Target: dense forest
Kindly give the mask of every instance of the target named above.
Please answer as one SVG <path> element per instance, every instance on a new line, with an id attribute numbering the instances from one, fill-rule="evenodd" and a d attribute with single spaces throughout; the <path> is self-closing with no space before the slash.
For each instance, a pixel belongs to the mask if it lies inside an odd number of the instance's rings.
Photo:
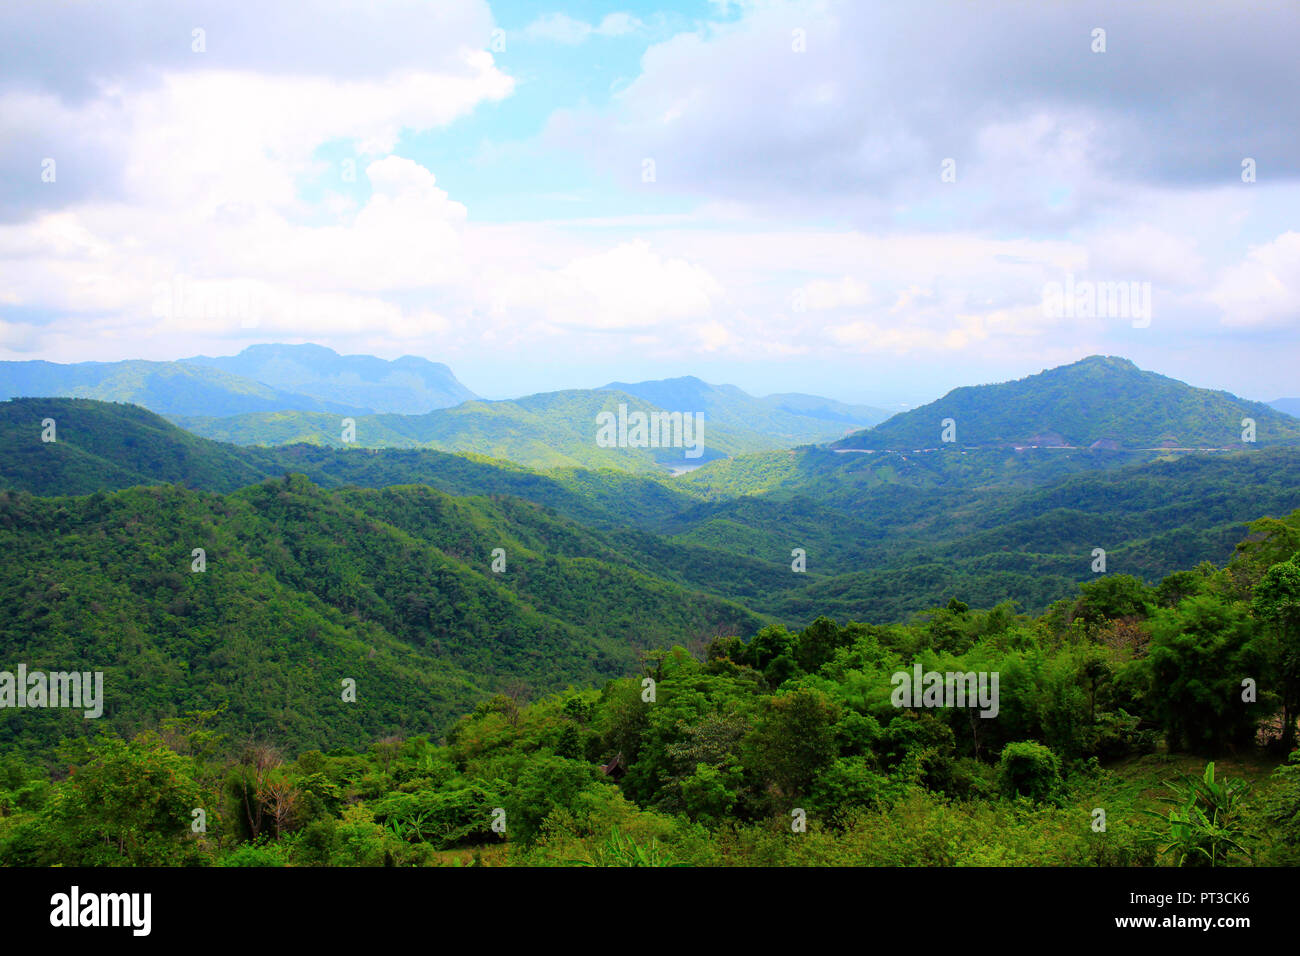
<path id="1" fill-rule="evenodd" d="M 269 727 L 255 736 L 225 733 L 233 700 L 213 700 L 127 736 L 110 719 L 98 734 L 67 739 L 50 755 L 7 754 L 0 763 L 0 861 L 20 865 L 728 865 L 819 864 L 940 865 L 1295 865 L 1300 863 L 1300 765 L 1293 736 L 1300 695 L 1300 511 L 1285 519 L 1259 519 L 1223 568 L 1206 564 L 1169 575 L 1153 587 L 1122 573 L 1100 576 L 1033 618 L 1006 604 L 980 611 L 955 598 L 904 624 L 838 624 L 822 616 L 796 632 L 771 624 L 746 637 L 719 636 L 696 655 L 681 647 L 645 652 L 627 676 L 558 691 L 527 704 L 509 693 L 493 694 L 444 731 L 388 735 L 363 746 L 298 749 Z M 916 665 L 927 671 L 998 673 L 1001 691 L 995 718 L 962 708 L 897 706 L 892 676 Z"/>

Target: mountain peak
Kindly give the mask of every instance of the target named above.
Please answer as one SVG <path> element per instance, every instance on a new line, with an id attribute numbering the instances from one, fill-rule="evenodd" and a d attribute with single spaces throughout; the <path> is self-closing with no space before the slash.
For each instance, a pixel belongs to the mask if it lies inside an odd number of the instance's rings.
<path id="1" fill-rule="evenodd" d="M 935 402 L 895 416 L 873 429 L 857 432 L 833 444 L 838 448 L 912 449 L 940 447 L 945 421 L 953 420 L 956 447 L 1045 445 L 1084 448 L 1097 445 L 1152 449 L 1163 447 L 1222 448 L 1242 446 L 1243 418 L 1254 419 L 1258 444 L 1300 441 L 1300 424 L 1273 408 L 1223 392 L 1199 388 L 1141 368 L 1126 357 L 1093 355 L 1009 382 L 957 388 Z"/>
<path id="2" fill-rule="evenodd" d="M 194 364 L 214 367 L 281 389 L 383 413 L 421 414 L 477 398 L 452 373 L 448 366 L 415 356 L 407 356 L 391 361 L 368 355 L 343 355 L 327 347 L 311 343 L 295 344 L 270 343 L 247 346 L 239 355 L 223 357 L 198 356 L 184 361 Z"/>
<path id="3" fill-rule="evenodd" d="M 1074 363 L 1059 367 L 1059 369 L 1094 367 L 1101 367 L 1122 369 L 1128 371 L 1140 372 L 1141 370 L 1134 362 L 1129 359 L 1117 356 L 1110 356 L 1095 354 L 1086 357 Z"/>

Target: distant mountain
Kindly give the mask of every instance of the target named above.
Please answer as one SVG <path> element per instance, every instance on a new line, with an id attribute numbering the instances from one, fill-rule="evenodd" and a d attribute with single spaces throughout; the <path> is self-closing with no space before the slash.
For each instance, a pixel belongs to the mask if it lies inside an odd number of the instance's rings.
<path id="1" fill-rule="evenodd" d="M 1268 403 L 1271 407 L 1294 417 L 1300 418 L 1300 398 L 1280 398 Z"/>
<path id="2" fill-rule="evenodd" d="M 703 411 L 708 421 L 744 430 L 758 431 L 783 439 L 790 445 L 823 441 L 840 436 L 846 431 L 883 422 L 892 413 L 874 407 L 848 404 L 817 396 L 795 393 L 778 394 L 757 398 L 732 385 L 711 385 L 694 376 L 676 378 L 635 383 L 612 382 L 603 388 L 636 396 L 662 409 Z"/>
<path id="3" fill-rule="evenodd" d="M 290 345 L 267 344 L 248 347 L 235 356 L 221 357 L 196 356 L 182 361 L 193 365 L 218 369 L 283 390 L 379 413 L 420 414 L 436 409 L 447 408 L 478 397 L 458 380 L 446 365 L 410 355 L 390 361 L 366 355 L 341 355 L 328 348 L 312 344 Z M 198 412 L 176 414 L 204 414 Z"/>
<path id="4" fill-rule="evenodd" d="M 370 448 L 421 448 L 480 454 L 533 468 L 606 467 L 635 472 L 661 472 L 670 467 L 687 467 L 748 450 L 780 447 L 780 440 L 758 433 L 729 428 L 705 420 L 699 456 L 687 456 L 687 446 L 662 448 L 606 447 L 597 444 L 597 415 L 605 411 L 617 415 L 621 404 L 629 413 L 649 414 L 657 410 L 653 405 L 625 393 L 600 390 L 570 390 L 537 394 L 510 401 L 472 401 L 420 415 L 374 415 L 355 417 L 355 445 Z M 292 413 L 261 413 L 223 418 L 175 416 L 173 420 L 190 431 L 216 440 L 245 445 L 279 445 L 297 442 L 343 447 L 340 416 L 296 412 Z"/>
<path id="5" fill-rule="evenodd" d="M 0 399 L 41 396 L 77 397 L 136 404 L 162 414 L 189 415 L 229 415 L 265 411 L 294 410 L 349 414 L 365 410 L 342 402 L 300 394 L 216 368 L 177 362 L 130 360 L 115 362 L 52 363 L 43 361 L 0 362 Z"/>
<path id="6" fill-rule="evenodd" d="M 1117 448 L 1197 447 L 1202 448 L 1244 447 L 1242 419 L 1254 419 L 1256 444 L 1300 442 L 1300 422 L 1268 405 L 1242 399 L 1226 392 L 1203 389 L 1145 370 L 1122 358 L 1095 356 L 1007 383 L 958 388 L 936 401 L 893 417 L 874 428 L 851 435 L 834 443 L 832 448 L 905 450 L 941 447 L 945 419 L 955 422 L 955 447 L 1024 445 Z"/>
<path id="7" fill-rule="evenodd" d="M 507 401 L 472 401 L 420 415 L 373 415 L 356 417 L 356 445 L 374 448 L 423 448 L 480 454 L 535 468 L 579 467 L 594 468 L 610 467 L 633 472 L 652 472 L 697 466 L 721 457 L 827 441 L 861 424 L 883 420 L 887 412 L 806 395 L 781 395 L 758 399 L 733 386 L 717 386 L 689 377 L 620 387 L 616 382 L 601 389 L 546 392 Z M 342 446 L 341 418 L 337 415 L 290 412 L 266 412 L 235 416 L 171 416 L 182 427 L 209 438 L 244 445 L 278 445 L 298 442 Z M 617 411 L 621 405 L 631 412 L 703 414 L 703 447 L 699 456 L 686 456 L 684 447 L 659 448 L 603 447 L 597 444 L 597 414 Z"/>
<path id="8" fill-rule="evenodd" d="M 154 413 L 136 406 L 82 399 L 14 399 L 0 404 L 0 488 L 40 495 L 82 495 L 134 486 L 174 483 L 205 491 L 227 492 L 288 473 L 302 473 L 322 487 L 380 487 L 420 483 L 454 495 L 512 495 L 533 501 L 570 518 L 596 525 L 651 524 L 656 515 L 675 512 L 698 500 L 693 493 L 673 490 L 666 479 L 606 470 L 597 472 L 575 469 L 544 475 L 505 461 L 426 449 L 339 449 L 321 445 L 291 444 L 272 448 L 242 447 L 196 436 Z M 41 442 L 42 421 L 54 419 L 56 442 Z"/>

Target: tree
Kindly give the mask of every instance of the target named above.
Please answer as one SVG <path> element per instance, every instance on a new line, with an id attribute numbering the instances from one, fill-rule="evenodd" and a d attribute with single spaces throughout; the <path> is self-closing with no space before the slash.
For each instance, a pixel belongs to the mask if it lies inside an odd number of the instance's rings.
<path id="1" fill-rule="evenodd" d="M 757 670 L 764 671 L 776 657 L 789 656 L 796 639 L 790 635 L 784 627 L 779 625 L 762 628 L 746 647 L 744 660 L 739 662 L 747 664 Z"/>
<path id="2" fill-rule="evenodd" d="M 1081 595 L 1074 608 L 1074 618 L 1081 618 L 1091 625 L 1098 625 L 1107 621 L 1131 617 L 1147 617 L 1152 599 L 1152 592 L 1139 578 L 1125 574 L 1107 575 L 1080 585 Z"/>
<path id="3" fill-rule="evenodd" d="M 833 657 L 836 649 L 849 643 L 851 639 L 847 633 L 840 630 L 833 620 L 823 617 L 819 617 L 799 634 L 793 657 L 801 669 L 812 674 Z"/>
<path id="4" fill-rule="evenodd" d="M 1286 754 L 1294 749 L 1297 714 L 1300 710 L 1300 551 L 1288 561 L 1272 565 L 1255 587 L 1252 611 L 1272 628 L 1274 639 L 1268 649 L 1273 672 L 1277 674 L 1281 692 L 1283 721 L 1281 747 Z"/>
<path id="5" fill-rule="evenodd" d="M 807 793 L 813 780 L 836 757 L 834 726 L 838 718 L 838 707 L 821 691 L 802 687 L 769 699 L 765 713 L 744 741 L 745 765 L 753 769 L 774 788 L 779 797 L 789 800 Z"/>
<path id="6" fill-rule="evenodd" d="M 197 861 L 202 854 L 198 843 L 189 837 L 194 808 L 203 808 L 207 802 L 193 778 L 192 762 L 168 749 L 156 734 L 143 734 L 128 742 L 109 734 L 83 745 L 81 753 L 69 753 L 78 764 L 32 825 L 35 829 L 19 842 L 35 851 L 27 862 L 43 865 L 118 866 L 160 866 L 183 865 Z"/>
<path id="7" fill-rule="evenodd" d="M 1148 712 L 1161 724 L 1170 747 L 1214 752 L 1229 746 L 1248 745 L 1253 738 L 1258 715 L 1254 704 L 1242 700 L 1241 680 L 1261 674 L 1264 656 L 1256 640 L 1256 626 L 1245 606 L 1212 594 L 1201 594 L 1185 600 L 1176 608 L 1159 610 L 1152 619 L 1152 641 L 1146 663 L 1148 683 L 1145 695 Z"/>
<path id="8" fill-rule="evenodd" d="M 1300 509 L 1296 509 L 1288 516 L 1281 519 L 1266 517 L 1250 522 L 1248 526 L 1249 533 L 1246 539 L 1237 544 L 1229 565 L 1229 570 L 1238 587 L 1247 590 L 1257 583 L 1269 568 L 1286 560 L 1300 549 Z"/>

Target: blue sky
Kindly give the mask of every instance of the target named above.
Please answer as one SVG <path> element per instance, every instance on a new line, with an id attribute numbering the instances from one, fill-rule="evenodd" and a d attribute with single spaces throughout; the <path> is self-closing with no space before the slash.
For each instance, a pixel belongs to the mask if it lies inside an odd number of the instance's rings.
<path id="1" fill-rule="evenodd" d="M 65 362 L 233 353 L 254 342 L 318 342 L 344 352 L 423 356 L 448 363 L 468 386 L 489 397 L 691 374 L 758 392 L 803 391 L 876 404 L 921 403 L 957 385 L 1011 379 L 1096 353 L 1123 355 L 1152 370 L 1264 400 L 1300 392 L 1300 115 L 1297 7 L 1279 0 L 1231 7 L 1165 2 L 1061 3 L 804 0 L 678 3 L 526 3 L 324 0 L 247 5 L 19 1 L 0 12 L 0 359 Z M 1149 289 L 1150 315 L 1126 305 L 1096 314 L 1052 314 L 1044 291 L 1064 285 Z"/>

